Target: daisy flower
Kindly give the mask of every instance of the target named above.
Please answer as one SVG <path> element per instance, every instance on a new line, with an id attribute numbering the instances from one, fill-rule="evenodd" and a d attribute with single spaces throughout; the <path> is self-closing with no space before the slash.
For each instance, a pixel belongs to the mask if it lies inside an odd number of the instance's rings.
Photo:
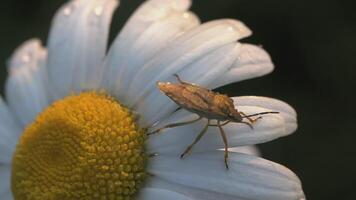
<path id="1" fill-rule="evenodd" d="M 108 33 L 112 15 L 119 2 L 115 0 L 72 0 L 65 5 L 55 14 L 46 48 L 36 39 L 28 40 L 15 51 L 8 64 L 9 76 L 6 83 L 5 94 L 6 102 L 0 99 L 0 200 L 92 199 L 109 200 L 149 200 L 156 199 L 185 200 L 230 200 L 235 199 L 298 200 L 305 199 L 300 181 L 294 173 L 280 165 L 256 156 L 256 150 L 251 147 L 235 150 L 229 153 L 229 170 L 225 169 L 222 149 L 224 145 L 216 127 L 210 127 L 205 135 L 186 158 L 179 160 L 179 156 L 193 140 L 204 125 L 203 121 L 176 128 L 166 129 L 161 133 L 147 136 L 147 130 L 168 124 L 193 119 L 195 114 L 181 109 L 165 95 L 161 94 L 156 86 L 157 81 L 175 81 L 174 74 L 179 74 L 182 79 L 212 89 L 234 82 L 264 75 L 274 69 L 268 53 L 254 45 L 237 42 L 241 38 L 249 36 L 251 32 L 242 22 L 232 19 L 224 19 L 201 23 L 196 15 L 188 10 L 191 4 L 190 0 L 147 0 L 135 12 L 107 50 Z M 296 128 L 296 113 L 288 104 L 272 98 L 251 96 L 233 97 L 235 108 L 248 114 L 277 110 L 278 114 L 264 115 L 262 119 L 256 122 L 253 130 L 243 124 L 230 123 L 224 127 L 230 147 L 246 146 L 269 141 L 293 133 Z"/>

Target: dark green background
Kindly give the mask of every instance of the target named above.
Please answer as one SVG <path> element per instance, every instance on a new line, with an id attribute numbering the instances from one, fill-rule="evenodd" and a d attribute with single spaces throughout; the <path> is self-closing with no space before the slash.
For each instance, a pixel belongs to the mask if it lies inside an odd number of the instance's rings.
<path id="1" fill-rule="evenodd" d="M 354 187 L 356 183 L 356 171 L 355 166 L 356 156 L 355 143 L 356 139 L 355 114 L 356 93 L 355 89 L 356 67 L 356 20 L 355 3 L 349 1 L 301 0 L 297 1 L 275 0 L 264 1 L 258 0 L 195 0 L 192 10 L 196 12 L 204 21 L 220 18 L 236 18 L 242 20 L 254 31 L 254 35 L 244 41 L 262 45 L 271 55 L 276 66 L 275 72 L 265 77 L 234 84 L 218 89 L 232 96 L 243 95 L 254 95 L 269 96 L 281 99 L 291 104 L 298 111 L 299 128 L 294 135 L 261 145 L 264 157 L 286 165 L 299 175 L 308 199 L 341 199 L 352 200 L 356 199 L 356 193 Z M 51 18 L 58 7 L 65 1 L 61 0 L 2 0 L 0 6 L 0 65 L 0 83 L 2 91 L 6 75 L 6 61 L 17 46 L 24 41 L 32 37 L 40 37 L 45 43 L 49 28 Z M 114 17 L 112 32 L 112 37 L 118 32 L 129 15 L 143 1 L 135 0 L 123 0 L 121 5 Z"/>

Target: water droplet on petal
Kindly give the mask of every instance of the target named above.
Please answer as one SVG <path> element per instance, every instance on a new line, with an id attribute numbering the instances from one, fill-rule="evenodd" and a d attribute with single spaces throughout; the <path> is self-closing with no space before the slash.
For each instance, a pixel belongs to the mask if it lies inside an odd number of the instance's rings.
<path id="1" fill-rule="evenodd" d="M 31 58 L 32 57 L 28 54 L 25 54 L 21 56 L 21 61 L 25 63 L 26 63 L 30 62 Z"/>
<path id="2" fill-rule="evenodd" d="M 67 16 L 71 15 L 74 11 L 75 8 L 79 5 L 79 1 L 73 1 L 67 5 L 63 10 L 63 14 L 66 16 Z"/>
<path id="3" fill-rule="evenodd" d="M 187 19 L 191 17 L 191 14 L 190 14 L 186 12 L 186 13 L 183 14 L 183 17 Z"/>
<path id="4" fill-rule="evenodd" d="M 103 13 L 103 7 L 101 6 L 99 6 L 95 8 L 94 11 L 95 15 L 97 16 L 101 16 Z"/>
<path id="5" fill-rule="evenodd" d="M 236 31 L 236 27 L 230 26 L 226 29 L 229 31 Z"/>
<path id="6" fill-rule="evenodd" d="M 64 7 L 63 13 L 65 16 L 69 16 L 72 12 L 72 8 L 69 6 L 65 8 Z"/>

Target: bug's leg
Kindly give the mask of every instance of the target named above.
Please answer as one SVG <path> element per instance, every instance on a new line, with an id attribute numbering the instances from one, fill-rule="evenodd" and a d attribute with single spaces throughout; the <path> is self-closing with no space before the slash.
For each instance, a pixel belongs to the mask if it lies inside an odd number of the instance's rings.
<path id="1" fill-rule="evenodd" d="M 254 119 L 251 118 L 251 116 L 249 116 L 242 112 L 238 112 L 242 115 L 243 118 L 247 118 L 249 122 L 250 121 L 252 123 L 254 123 L 258 120 L 262 118 L 260 115 L 258 118 Z"/>
<path id="2" fill-rule="evenodd" d="M 228 120 L 226 121 L 221 124 L 220 125 L 220 126 L 224 126 L 231 122 L 231 121 Z M 219 126 L 216 124 L 209 124 L 209 126 Z"/>
<path id="3" fill-rule="evenodd" d="M 148 172 L 146 172 L 146 175 L 150 177 L 154 177 L 156 176 L 152 173 Z"/>
<path id="4" fill-rule="evenodd" d="M 158 153 L 152 153 L 148 154 L 149 159 L 150 158 L 153 158 L 159 155 Z"/>
<path id="5" fill-rule="evenodd" d="M 220 124 L 221 127 L 226 125 L 232 121 L 227 120 L 229 121 L 223 122 L 225 123 Z"/>
<path id="6" fill-rule="evenodd" d="M 190 152 L 193 147 L 202 137 L 206 132 L 209 126 L 210 121 L 209 119 L 207 123 L 203 129 L 198 135 L 195 139 L 193 143 L 187 147 L 185 151 L 181 154 L 180 158 L 182 158 L 189 152 Z"/>
<path id="7" fill-rule="evenodd" d="M 203 118 L 199 116 L 199 118 L 192 120 L 184 122 L 174 123 L 166 125 L 152 132 L 146 134 L 149 135 L 150 135 L 161 132 L 163 130 L 169 128 L 177 127 L 178 126 L 182 126 L 196 122 L 200 120 L 201 119 Z"/>
<path id="8" fill-rule="evenodd" d="M 220 131 L 225 147 L 224 158 L 225 165 L 226 169 L 229 169 L 228 162 L 228 143 L 226 135 L 221 125 L 220 126 L 220 121 L 218 121 L 218 125 L 217 125 Z"/>
<path id="9" fill-rule="evenodd" d="M 253 128 L 252 124 L 248 122 L 245 122 L 241 121 L 243 122 L 238 122 L 236 123 L 241 123 L 245 124 L 249 126 L 252 131 L 253 129 Z"/>

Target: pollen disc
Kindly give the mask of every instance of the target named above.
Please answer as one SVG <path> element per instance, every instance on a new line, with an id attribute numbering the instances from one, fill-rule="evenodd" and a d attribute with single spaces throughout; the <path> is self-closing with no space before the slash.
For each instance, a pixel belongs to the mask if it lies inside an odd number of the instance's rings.
<path id="1" fill-rule="evenodd" d="M 57 101 L 40 114 L 33 123 L 27 127 L 21 137 L 13 158 L 11 184 L 13 195 L 16 200 L 76 200 L 80 199 L 91 200 L 119 200 L 132 200 L 145 179 L 146 173 L 145 169 L 146 155 L 144 151 L 145 133 L 137 125 L 130 111 L 111 98 L 104 94 L 90 92 L 68 97 Z"/>

